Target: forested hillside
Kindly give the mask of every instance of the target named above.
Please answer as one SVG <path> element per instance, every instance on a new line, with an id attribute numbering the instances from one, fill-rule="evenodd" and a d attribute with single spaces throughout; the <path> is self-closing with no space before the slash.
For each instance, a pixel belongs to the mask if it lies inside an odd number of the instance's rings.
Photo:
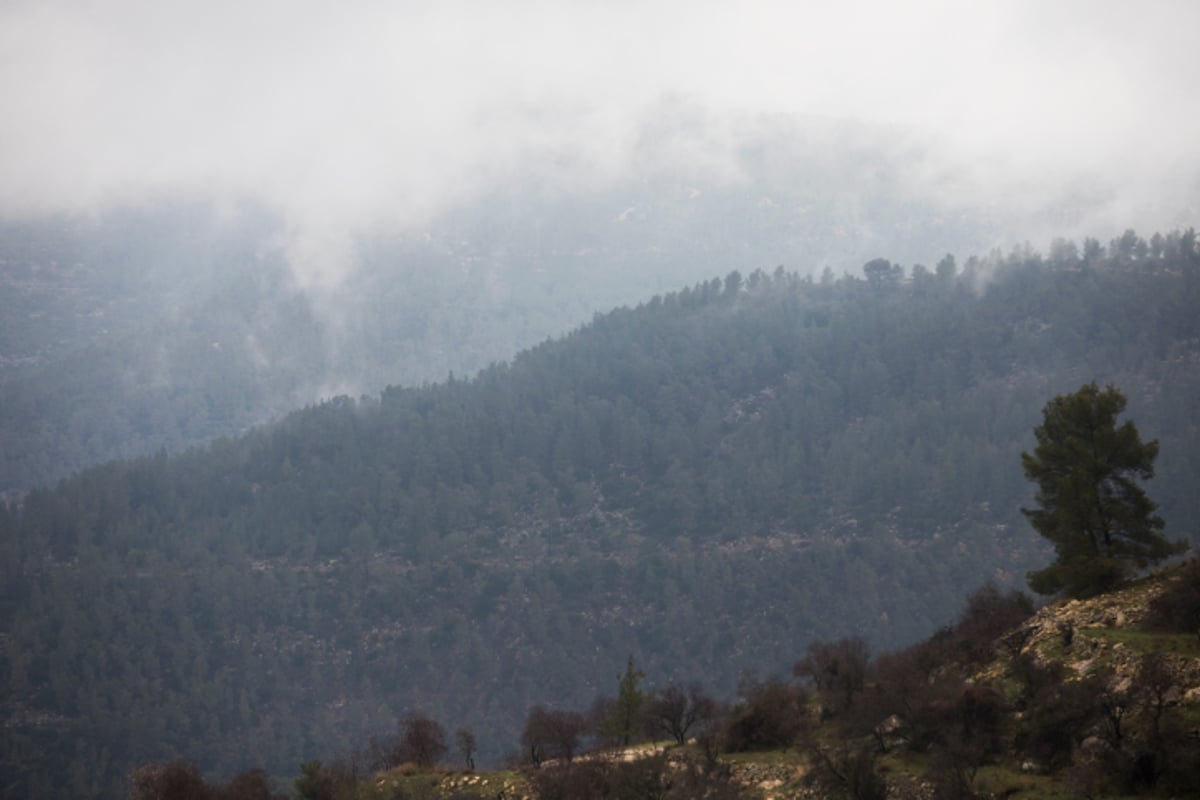
<path id="1" fill-rule="evenodd" d="M 864 265 L 863 277 L 804 279 L 785 271 L 736 273 L 595 317 L 593 323 L 470 378 L 322 403 L 265 428 L 176 457 L 162 455 L 90 468 L 53 489 L 36 490 L 2 514 L 4 724 L 0 789 L 18 794 L 120 794 L 130 766 L 188 754 L 213 775 L 257 765 L 286 776 L 304 759 L 358 743 L 413 710 L 477 731 L 485 760 L 501 757 L 531 704 L 583 707 L 633 653 L 652 684 L 697 679 L 719 692 L 732 690 L 741 669 L 779 670 L 812 640 L 858 633 L 878 648 L 908 644 L 947 622 L 964 594 L 988 578 L 1015 587 L 1046 555 L 1017 510 L 1030 496 L 1018 459 L 1048 397 L 1090 381 L 1120 385 L 1143 436 L 1160 441 L 1159 478 L 1147 486 L 1174 536 L 1197 537 L 1200 467 L 1200 256 L 1192 231 L 1142 240 L 1131 232 L 1108 245 L 1056 243 L 1047 258 L 1031 252 L 906 269 L 880 259 Z"/>
<path id="2" fill-rule="evenodd" d="M 216 207 L 211 202 L 177 197 L 88 217 L 66 215 L 28 220 L 0 219 L 0 496 L 14 497 L 105 460 L 185 450 L 337 394 L 376 394 L 387 385 L 415 385 L 468 374 L 587 321 L 595 313 L 730 271 L 731 266 L 789 263 L 803 253 L 802 269 L 858 264 L 885 248 L 893 258 L 916 259 L 928 241 L 966 249 L 994 239 L 986 219 L 968 207 L 946 212 L 904 180 L 915 159 L 877 132 L 852 127 L 816 134 L 787 126 L 756 133 L 736 169 L 754 180 L 736 184 L 668 169 L 651 136 L 638 178 L 602 188 L 563 190 L 529 176 L 486 192 L 470 204 L 416 229 L 365 231 L 306 267 L 297 267 L 285 219 L 249 201 Z M 877 160 L 863 162 L 855 147 L 881 147 Z M 929 221 L 953 216 L 953 226 Z"/>
<path id="3" fill-rule="evenodd" d="M 897 651 L 874 653 L 859 636 L 811 643 L 788 674 L 741 681 L 731 702 L 716 701 L 700 683 L 671 683 L 648 692 L 632 660 L 621 675 L 616 696 L 602 695 L 589 711 L 533 706 L 518 737 L 524 749 L 501 769 L 478 771 L 472 766 L 473 736 L 460 728 L 452 741 L 436 720 L 418 715 L 403 717 L 392 734 L 364 743 L 354 751 L 303 763 L 295 780 L 277 780 L 303 798 L 472 800 L 513 796 L 549 800 L 696 800 L 848 798 L 854 800 L 913 800 L 917 798 L 1043 800 L 1071 797 L 1191 797 L 1200 781 L 1195 725 L 1200 705 L 1200 646 L 1191 623 L 1200 611 L 1200 560 L 1191 559 L 1084 600 L 1059 600 L 1036 610 L 1027 594 L 986 585 L 967 598 L 961 616 L 926 639 Z M 205 781 L 195 766 L 183 759 L 167 764 L 141 764 L 131 778 L 133 800 L 267 798 L 271 780 L 260 770 L 248 770 L 231 779 Z"/>

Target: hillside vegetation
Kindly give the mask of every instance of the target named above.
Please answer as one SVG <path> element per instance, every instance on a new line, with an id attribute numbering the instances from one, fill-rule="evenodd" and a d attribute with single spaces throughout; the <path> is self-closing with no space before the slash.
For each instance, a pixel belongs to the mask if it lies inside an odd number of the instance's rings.
<path id="1" fill-rule="evenodd" d="M 1010 587 L 1047 556 L 1017 511 L 1029 496 L 1018 460 L 1046 398 L 1090 380 L 1122 386 L 1141 432 L 1161 443 L 1153 494 L 1175 535 L 1197 531 L 1200 436 L 1200 260 L 1190 231 L 1143 240 L 1130 233 L 1109 245 L 1057 243 L 1047 258 L 1031 252 L 905 270 L 881 259 L 866 264 L 863 276 L 806 280 L 784 271 L 737 273 L 596 317 L 592 323 L 471 378 L 319 404 L 256 431 L 172 458 L 164 454 L 91 468 L 2 510 L 3 758 L 0 787 L 15 794 L 121 795 L 131 766 L 188 755 L 209 775 L 230 775 L 253 763 L 284 776 L 315 754 L 348 750 L 413 711 L 477 732 L 481 763 L 494 763 L 517 745 L 510 736 L 533 704 L 582 708 L 611 683 L 614 667 L 633 654 L 654 686 L 701 680 L 717 696 L 731 695 L 744 668 L 783 671 L 810 642 L 856 634 L 876 649 L 908 645 L 948 622 L 960 597 L 989 578 Z"/>
<path id="2" fill-rule="evenodd" d="M 532 748 L 502 771 L 463 770 L 433 727 L 441 761 L 416 762 L 406 744 L 418 728 L 403 722 L 394 738 L 329 761 L 306 763 L 292 784 L 301 798 L 429 798 L 433 800 L 483 798 L 665 800 L 699 798 L 957 800 L 1156 797 L 1190 797 L 1200 779 L 1200 644 L 1194 624 L 1200 613 L 1200 561 L 1194 560 L 1159 572 L 1128 587 L 1084 600 L 1054 602 L 1034 613 L 1028 597 L 987 586 L 972 594 L 958 619 L 929 638 L 901 650 L 872 656 L 858 638 L 812 643 L 789 677 L 745 682 L 731 705 L 713 702 L 698 685 L 681 694 L 676 686 L 636 696 L 638 724 L 632 746 L 615 743 L 602 714 L 534 708 L 520 739 Z M 260 773 L 244 773 L 227 785 L 207 783 L 187 761 L 143 766 L 134 773 L 134 798 L 212 797 L 216 799 L 266 796 L 270 784 Z M 238 793 L 255 784 L 263 795 Z M 675 738 L 656 738 L 673 726 Z"/>
<path id="3" fill-rule="evenodd" d="M 857 265 L 885 245 L 892 258 L 912 259 L 930 240 L 964 250 L 994 239 L 994 215 L 956 207 L 953 226 L 932 221 L 949 216 L 907 181 L 916 154 L 895 151 L 894 142 L 862 130 L 831 130 L 819 136 L 786 126 L 760 133 L 739 160 L 745 183 L 675 173 L 655 155 L 636 178 L 598 189 L 553 190 L 532 178 L 488 191 L 466 207 L 431 220 L 421 230 L 364 232 L 297 274 L 287 246 L 294 234 L 287 221 L 248 201 L 216 207 L 197 198 L 171 197 L 95 215 L 0 221 L 0 497 L 12 497 L 106 460 L 186 450 L 336 394 L 375 394 L 387 385 L 411 385 L 465 375 L 587 321 L 594 314 L 742 266 L 787 263 L 802 253 L 806 271 L 825 263 Z M 889 156 L 862 163 L 860 149 L 869 144 Z"/>

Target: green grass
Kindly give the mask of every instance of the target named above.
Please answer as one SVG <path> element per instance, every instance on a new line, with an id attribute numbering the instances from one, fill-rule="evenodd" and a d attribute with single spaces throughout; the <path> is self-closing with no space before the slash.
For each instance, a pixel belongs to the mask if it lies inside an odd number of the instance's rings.
<path id="1" fill-rule="evenodd" d="M 898 772 L 914 776 L 919 776 L 925 771 L 926 759 L 923 755 L 903 749 L 895 749 L 879 756 L 877 764 L 882 771 Z"/>
<path id="2" fill-rule="evenodd" d="M 1115 628 L 1105 628 L 1095 627 L 1079 629 L 1077 635 L 1105 641 L 1111 643 L 1120 643 L 1137 652 L 1145 654 L 1164 653 L 1195 658 L 1200 657 L 1200 638 L 1194 634 L 1175 634 L 1145 631 L 1127 627 Z"/>
<path id="3" fill-rule="evenodd" d="M 737 752 L 733 753 L 723 753 L 720 758 L 731 763 L 740 764 L 792 765 L 797 766 L 807 763 L 805 758 L 794 749 L 785 749 L 781 750 Z"/>
<path id="4" fill-rule="evenodd" d="M 1061 636 L 1057 636 L 1050 640 L 1038 645 L 1039 651 L 1042 657 L 1050 661 L 1059 662 L 1065 662 L 1068 658 L 1069 649 Z M 1080 633 L 1076 631 L 1076 636 Z"/>
<path id="5" fill-rule="evenodd" d="M 1195 729 L 1200 728 L 1200 705 L 1194 704 L 1181 704 L 1168 709 L 1166 719 L 1175 723 L 1186 729 Z"/>
<path id="6" fill-rule="evenodd" d="M 411 800 L 437 800 L 455 793 L 493 798 L 506 786 L 524 787 L 524 780 L 518 772 L 508 770 L 491 772 L 483 771 L 472 773 L 438 769 L 410 772 L 403 768 L 377 774 L 363 781 L 359 787 L 359 796 L 367 800 L 389 800 L 396 797 L 401 797 Z"/>
<path id="7" fill-rule="evenodd" d="M 976 776 L 974 788 L 977 792 L 989 794 L 1003 794 L 1012 798 L 1047 800 L 1065 799 L 1073 796 L 1057 777 L 1046 775 L 1036 775 L 1025 773 L 1006 765 L 990 765 L 980 768 Z"/>

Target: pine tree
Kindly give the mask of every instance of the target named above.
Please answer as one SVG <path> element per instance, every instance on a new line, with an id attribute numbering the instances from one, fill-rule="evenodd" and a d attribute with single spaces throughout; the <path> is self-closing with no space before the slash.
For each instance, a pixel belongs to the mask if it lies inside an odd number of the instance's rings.
<path id="1" fill-rule="evenodd" d="M 1136 482 L 1154 477 L 1153 463 L 1158 453 L 1158 441 L 1143 442 L 1135 425 L 1128 421 L 1118 427 L 1116 420 L 1126 407 L 1126 397 L 1112 385 L 1102 390 L 1093 382 L 1072 393 L 1055 397 L 1043 408 L 1044 422 L 1034 430 L 1038 445 L 1032 454 L 1021 453 L 1025 476 L 1037 484 L 1037 509 L 1021 509 L 1036 530 L 1055 546 L 1056 562 L 1027 576 L 1031 589 L 1044 595 L 1064 592 L 1071 597 L 1084 597 L 1111 589 L 1142 569 L 1185 550 L 1184 542 L 1170 542 L 1161 532 L 1166 523 L 1154 513 L 1157 507 Z"/>
<path id="2" fill-rule="evenodd" d="M 644 676 L 643 672 L 636 668 L 632 654 L 628 660 L 625 672 L 619 677 L 618 692 L 611 714 L 605 725 L 605 733 L 620 742 L 621 746 L 628 746 L 638 730 L 641 720 L 644 697 L 640 684 Z"/>

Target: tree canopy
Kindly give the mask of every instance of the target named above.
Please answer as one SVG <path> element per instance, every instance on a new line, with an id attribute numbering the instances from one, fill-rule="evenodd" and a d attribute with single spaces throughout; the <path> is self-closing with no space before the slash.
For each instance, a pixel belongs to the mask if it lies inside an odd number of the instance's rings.
<path id="1" fill-rule="evenodd" d="M 618 693 L 608 718 L 604 726 L 604 732 L 624 746 L 628 745 L 638 730 L 645 698 L 640 686 L 644 673 L 636 667 L 632 654 L 628 660 L 624 673 L 619 678 Z"/>
<path id="2" fill-rule="evenodd" d="M 1078 387 L 1080 372 L 1138 390 L 1129 406 L 1143 431 L 1162 440 L 1154 493 L 1173 529 L 1199 531 L 1200 373 L 1200 258 L 1174 234 L 1143 259 L 1016 256 L 965 260 L 879 287 L 853 275 L 814 281 L 782 270 L 713 280 L 599 316 L 591 324 L 467 379 L 321 403 L 264 428 L 174 457 L 166 453 L 95 467 L 0 510 L 0 785 L 16 796 L 126 796 L 129 769 L 150 759 L 167 764 L 185 751 L 205 775 L 230 777 L 253 761 L 273 775 L 292 774 L 296 765 L 393 727 L 404 709 L 431 708 L 447 726 L 469 726 L 478 736 L 478 764 L 496 763 L 533 703 L 578 708 L 614 682 L 613 658 L 632 654 L 645 674 L 685 685 L 701 678 L 717 697 L 732 696 L 742 665 L 785 672 L 810 642 L 860 634 L 873 651 L 905 645 L 947 623 L 958 596 L 991 577 L 1003 588 L 1047 559 L 1018 509 L 1031 492 L 1015 463 L 1047 397 Z M 772 717 L 765 706 L 749 708 L 742 741 L 761 741 Z"/>
<path id="3" fill-rule="evenodd" d="M 1101 389 L 1093 382 L 1072 393 L 1054 397 L 1043 410 L 1044 422 L 1034 430 L 1038 445 L 1033 453 L 1021 453 L 1025 475 L 1037 484 L 1037 508 L 1022 510 L 1035 529 L 1055 546 L 1056 560 L 1051 566 L 1029 573 L 1030 587 L 1042 594 L 1065 592 L 1074 597 L 1087 596 L 1113 588 L 1136 571 L 1185 550 L 1184 542 L 1171 542 L 1162 533 L 1165 523 L 1137 481 L 1153 478 L 1158 441 L 1143 442 L 1135 425 L 1130 420 L 1118 426 L 1117 418 L 1126 408 L 1126 397 L 1113 385 Z"/>

